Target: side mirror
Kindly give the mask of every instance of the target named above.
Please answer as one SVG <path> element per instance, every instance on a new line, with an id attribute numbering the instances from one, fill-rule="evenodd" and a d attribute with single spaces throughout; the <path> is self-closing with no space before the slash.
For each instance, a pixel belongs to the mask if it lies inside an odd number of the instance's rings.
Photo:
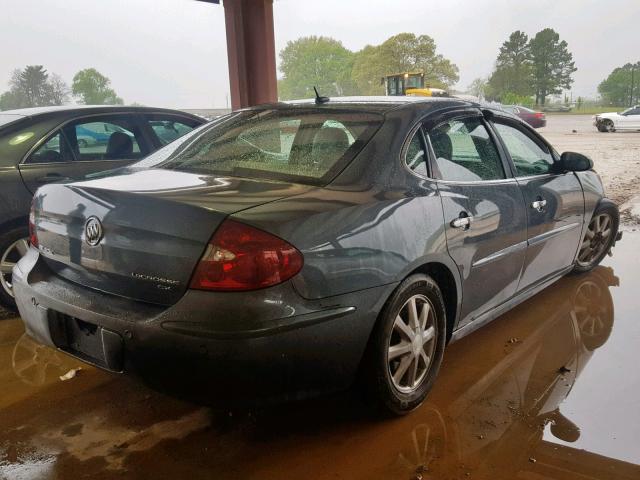
<path id="1" fill-rule="evenodd" d="M 573 152 L 563 152 L 560 158 L 560 163 L 559 167 L 564 171 L 569 171 L 576 172 L 585 171 L 593 169 L 594 165 L 592 159 L 584 155 L 579 153 Z"/>

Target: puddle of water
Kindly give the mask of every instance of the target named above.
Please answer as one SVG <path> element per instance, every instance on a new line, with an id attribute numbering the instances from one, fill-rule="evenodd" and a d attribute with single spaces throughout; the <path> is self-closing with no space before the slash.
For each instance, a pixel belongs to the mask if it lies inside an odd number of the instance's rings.
<path id="1" fill-rule="evenodd" d="M 635 367 L 640 334 L 637 310 L 640 281 L 640 259 L 633 248 L 640 243 L 640 234 L 627 232 L 614 257 L 588 275 L 566 277 L 524 304 L 448 348 L 440 376 L 426 403 L 414 413 L 398 419 L 381 419 L 372 415 L 352 392 L 298 404 L 248 412 L 215 412 L 151 390 L 125 377 L 90 370 L 67 382 L 50 382 L 50 374 L 32 372 L 45 363 L 56 372 L 69 366 L 40 352 L 26 370 L 13 360 L 15 350 L 32 352 L 16 329 L 10 342 L 0 345 L 0 379 L 20 393 L 0 392 L 0 477 L 15 478 L 167 478 L 354 479 L 377 478 L 410 479 L 427 478 L 536 479 L 640 479 L 640 375 Z M 14 328 L 0 323 L 0 334 Z"/>

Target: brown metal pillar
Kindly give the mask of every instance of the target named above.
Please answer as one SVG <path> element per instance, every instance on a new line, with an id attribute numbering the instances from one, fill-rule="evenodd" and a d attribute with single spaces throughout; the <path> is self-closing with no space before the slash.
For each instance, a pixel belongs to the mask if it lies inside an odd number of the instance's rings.
<path id="1" fill-rule="evenodd" d="M 232 109 L 237 109 L 259 104 L 277 101 L 277 90 L 273 12 L 273 0 L 224 0 L 227 45 Z"/>

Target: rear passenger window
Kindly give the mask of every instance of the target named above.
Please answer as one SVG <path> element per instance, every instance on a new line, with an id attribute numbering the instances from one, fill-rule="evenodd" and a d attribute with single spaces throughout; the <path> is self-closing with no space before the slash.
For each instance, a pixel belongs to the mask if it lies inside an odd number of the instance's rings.
<path id="1" fill-rule="evenodd" d="M 443 180 L 458 181 L 480 181 L 504 179 L 505 174 L 500 157 L 487 129 L 480 118 L 468 118 L 449 121 L 439 125 L 429 132 L 429 137 L 435 156 L 435 163 Z"/>
<path id="2" fill-rule="evenodd" d="M 65 134 L 75 152 L 76 159 L 80 161 L 123 160 L 129 160 L 141 158 L 147 153 L 142 146 L 143 142 L 140 130 L 132 119 L 118 116 L 103 120 L 91 119 L 91 121 L 80 121 L 69 124 L 63 128 Z"/>
<path id="3" fill-rule="evenodd" d="M 405 162 L 408 168 L 417 174 L 424 176 L 428 175 L 426 160 L 426 155 L 421 138 L 420 131 L 419 129 L 413 136 L 407 148 L 405 158 Z"/>
<path id="4" fill-rule="evenodd" d="M 61 131 L 59 131 L 54 134 L 29 157 L 27 163 L 38 164 L 68 162 L 73 161 L 73 155 L 70 147 Z"/>
<path id="5" fill-rule="evenodd" d="M 516 128 L 509 125 L 499 123 L 495 123 L 495 128 L 502 139 L 513 161 L 518 176 L 529 176 L 550 173 L 553 163 L 553 157 L 546 147 L 539 144 L 528 135 Z"/>

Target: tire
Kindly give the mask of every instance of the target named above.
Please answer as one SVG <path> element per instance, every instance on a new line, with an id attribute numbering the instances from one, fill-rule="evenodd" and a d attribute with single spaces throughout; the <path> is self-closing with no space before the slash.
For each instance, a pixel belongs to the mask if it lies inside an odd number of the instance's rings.
<path id="1" fill-rule="evenodd" d="M 423 402 L 431 388 L 441 365 L 446 341 L 446 315 L 442 293 L 433 279 L 425 275 L 412 275 L 403 281 L 393 293 L 380 313 L 369 342 L 363 363 L 363 382 L 367 398 L 387 413 L 402 415 L 414 410 Z M 415 301 L 418 321 L 413 324 L 409 310 Z M 428 308 L 426 318 L 419 318 L 424 308 Z M 398 323 L 398 317 L 404 325 L 401 329 Z M 389 361 L 390 353 L 397 356 Z M 416 323 L 421 324 L 416 329 Z"/>
<path id="2" fill-rule="evenodd" d="M 607 132 L 607 130 L 602 124 L 598 124 L 597 126 L 597 130 L 600 132 Z"/>
<path id="3" fill-rule="evenodd" d="M 21 243 L 21 240 L 26 240 L 28 245 L 28 228 L 24 227 L 18 227 L 1 234 L 0 235 L 0 304 L 10 309 L 15 310 L 16 306 L 11 289 L 11 273 L 9 268 L 12 264 L 17 262 L 22 256 L 25 244 Z"/>
<path id="4" fill-rule="evenodd" d="M 610 132 L 615 132 L 615 126 L 612 120 L 606 119 L 603 122 L 603 127 L 605 130 L 603 131 Z"/>
<path id="5" fill-rule="evenodd" d="M 587 230 L 581 242 L 575 264 L 572 273 L 584 273 L 590 271 L 600 263 L 613 246 L 618 232 L 619 224 L 619 214 L 617 206 L 608 199 L 603 199 L 594 212 L 591 219 Z M 608 217 L 608 227 L 603 227 L 604 218 Z M 587 254 L 587 247 L 593 250 Z M 609 232 L 606 236 L 602 234 L 608 230 Z"/>

